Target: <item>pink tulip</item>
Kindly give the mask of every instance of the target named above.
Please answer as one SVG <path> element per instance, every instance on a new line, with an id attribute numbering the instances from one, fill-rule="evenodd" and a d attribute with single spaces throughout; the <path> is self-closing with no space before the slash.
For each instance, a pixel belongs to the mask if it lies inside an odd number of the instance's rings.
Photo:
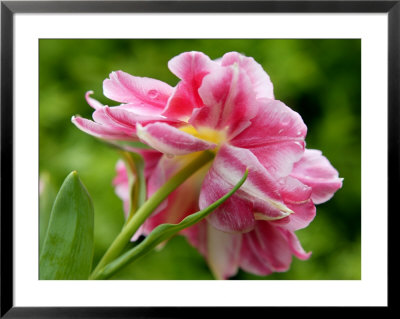
<path id="1" fill-rule="evenodd" d="M 202 222 L 183 231 L 188 240 L 203 254 L 217 278 L 227 278 L 235 274 L 239 267 L 252 273 L 263 275 L 278 271 L 286 271 L 290 266 L 292 255 L 304 260 L 310 256 L 300 246 L 294 231 L 307 226 L 315 216 L 315 203 L 321 203 L 329 199 L 342 184 L 337 172 L 320 152 L 315 150 L 305 150 L 305 138 L 307 129 L 300 115 L 280 101 L 274 99 L 273 86 L 268 75 L 255 60 L 235 52 L 228 53 L 215 62 L 201 52 L 189 52 L 180 54 L 168 62 L 169 69 L 181 80 L 175 88 L 157 80 L 135 77 L 120 71 L 114 72 L 103 83 L 104 95 L 123 104 L 115 107 L 102 106 L 87 93 L 86 100 L 95 110 L 93 114 L 94 122 L 76 116 L 72 120 L 81 130 L 100 138 L 107 139 L 141 141 L 152 147 L 158 156 L 151 166 L 146 167 L 148 197 L 156 190 L 196 153 L 207 150 L 213 151 L 216 155 L 213 163 L 200 170 L 172 193 L 156 212 L 143 225 L 141 232 L 147 234 L 160 223 L 177 222 L 190 213 L 205 208 L 232 189 L 248 168 L 249 172 L 248 178 L 239 190 Z M 119 167 L 117 182 L 117 193 L 125 201 L 123 170 Z"/>

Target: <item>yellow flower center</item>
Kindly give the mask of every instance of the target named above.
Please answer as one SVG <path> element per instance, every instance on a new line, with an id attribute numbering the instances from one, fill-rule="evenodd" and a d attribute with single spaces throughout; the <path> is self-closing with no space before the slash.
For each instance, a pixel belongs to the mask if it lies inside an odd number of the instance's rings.
<path id="1" fill-rule="evenodd" d="M 189 124 L 179 128 L 182 131 L 202 140 L 207 141 L 213 143 L 217 145 L 214 149 L 207 150 L 207 152 L 212 152 L 216 154 L 223 143 L 227 142 L 227 135 L 226 130 L 216 130 L 211 128 L 205 127 L 196 128 Z M 179 155 L 171 157 L 181 165 L 185 165 L 196 158 L 202 151 L 198 151 L 200 152 L 196 152 L 184 155 Z M 195 175 L 200 182 L 203 180 L 207 172 L 212 164 L 211 160 L 210 162 L 203 166 Z"/>
<path id="2" fill-rule="evenodd" d="M 227 135 L 225 130 L 216 130 L 206 127 L 201 127 L 197 129 L 191 125 L 188 125 L 181 127 L 180 130 L 187 133 L 192 135 L 197 138 L 213 143 L 218 145 L 216 149 L 217 150 L 221 144 L 223 144 L 227 139 Z"/>

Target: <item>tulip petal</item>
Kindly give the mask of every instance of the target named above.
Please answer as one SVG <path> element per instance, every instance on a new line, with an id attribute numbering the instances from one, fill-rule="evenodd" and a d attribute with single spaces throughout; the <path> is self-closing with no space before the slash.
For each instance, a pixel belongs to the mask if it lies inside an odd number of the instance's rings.
<path id="1" fill-rule="evenodd" d="M 114 132 L 118 132 L 132 136 L 136 136 L 136 126 L 134 125 L 127 125 L 111 117 L 107 111 L 109 108 L 105 106 L 97 109 L 93 112 L 92 116 L 95 122 L 114 131 Z"/>
<path id="2" fill-rule="evenodd" d="M 130 191 L 131 191 L 130 187 L 129 180 L 125 165 L 123 161 L 119 160 L 116 165 L 116 171 L 117 175 L 114 178 L 112 183 L 115 188 L 115 192 L 118 197 L 123 201 L 123 205 L 125 216 L 126 217 L 127 217 L 129 213 L 130 203 Z"/>
<path id="3" fill-rule="evenodd" d="M 245 232 L 251 230 L 254 226 L 254 218 L 252 210 L 253 206 L 250 201 L 243 199 L 238 196 L 233 195 L 212 213 L 208 216 L 206 218 L 213 226 L 222 231 L 231 232 Z M 205 208 L 227 193 L 232 189 L 232 185 L 221 179 L 212 168 L 204 180 L 199 203 L 201 209 Z"/>
<path id="4" fill-rule="evenodd" d="M 162 114 L 163 115 L 168 118 L 177 119 L 187 121 L 190 117 L 193 111 L 193 109 L 202 105 L 201 100 L 197 102 L 195 96 L 198 95 L 197 90 L 194 92 L 193 88 L 187 83 L 181 80 L 176 87 L 169 100 L 165 109 Z"/>
<path id="5" fill-rule="evenodd" d="M 248 178 L 241 188 L 222 205 L 211 214 L 208 219 L 213 226 L 223 231 L 230 232 L 245 232 L 251 230 L 254 224 L 254 219 L 253 212 L 257 212 L 257 219 L 274 220 L 284 218 L 293 212 L 285 205 L 280 195 L 279 191 L 282 187 L 278 183 L 258 161 L 256 157 L 248 150 L 227 145 L 223 145 L 220 149 L 213 163 L 205 178 L 200 195 L 199 203 L 201 210 L 209 205 L 222 193 L 226 193 L 226 189 L 231 188 L 238 182 L 246 169 L 247 168 L 249 172 Z"/>
<path id="6" fill-rule="evenodd" d="M 314 204 L 310 198 L 308 201 L 300 203 L 295 204 L 291 203 L 286 203 L 287 207 L 293 211 L 294 213 L 282 219 L 270 221 L 273 225 L 281 227 L 291 231 L 295 231 L 307 227 L 315 217 L 316 213 L 316 208 Z"/>
<path id="7" fill-rule="evenodd" d="M 307 129 L 300 115 L 279 101 L 263 99 L 258 101 L 260 105 L 257 116 L 252 120 L 252 124 L 245 130 L 231 141 L 231 144 L 240 147 L 250 149 L 264 167 L 272 174 L 277 177 L 288 176 L 292 170 L 294 163 L 300 159 L 303 154 L 305 145 L 304 140 Z"/>
<path id="8" fill-rule="evenodd" d="M 339 178 L 337 170 L 331 165 L 327 158 L 323 156 L 321 151 L 306 149 L 302 158 L 296 163 L 294 165 L 291 175 L 305 184 L 312 188 L 312 193 L 311 198 L 315 204 L 320 204 L 330 199 L 338 189 L 342 187 L 342 178 Z"/>
<path id="9" fill-rule="evenodd" d="M 225 67 L 218 67 L 211 73 L 205 76 L 201 86 L 198 91 L 206 107 L 194 110 L 190 123 L 196 127 L 204 126 L 219 130 L 227 130 L 228 137 L 232 138 L 238 134 L 250 124 L 250 120 L 256 115 L 258 107 L 255 98 L 253 89 L 250 80 L 244 71 L 236 64 Z"/>
<path id="10" fill-rule="evenodd" d="M 97 109 L 104 107 L 105 106 L 96 100 L 90 97 L 90 95 L 94 93 L 93 91 L 89 91 L 85 93 L 85 98 L 87 102 L 92 108 Z"/>
<path id="11" fill-rule="evenodd" d="M 273 85 L 267 73 L 263 70 L 262 66 L 258 63 L 251 57 L 247 57 L 243 55 L 236 52 L 229 52 L 224 55 L 221 60 L 221 65 L 224 66 L 232 65 L 236 63 L 244 70 L 250 79 L 254 89 L 257 98 L 265 98 L 274 99 L 273 89 Z"/>
<path id="12" fill-rule="evenodd" d="M 251 237 L 247 235 L 248 236 L 243 236 L 242 241 L 242 245 L 240 253 L 240 267 L 247 272 L 261 276 L 265 276 L 273 273 L 273 269 L 261 259 L 255 251 L 254 245 L 252 242 Z"/>
<path id="13" fill-rule="evenodd" d="M 293 213 L 286 217 L 278 220 L 270 220 L 271 223 L 277 226 L 280 226 L 286 229 L 293 231 L 306 227 L 314 219 L 316 211 L 315 206 L 310 197 L 312 193 L 312 189 L 298 180 L 290 176 L 279 180 L 278 183 L 280 186 L 280 192 L 285 204 Z M 256 219 L 263 219 L 260 215 L 256 214 L 255 213 Z"/>
<path id="14" fill-rule="evenodd" d="M 167 84 L 161 81 L 144 77 L 136 77 L 122 71 L 111 72 L 109 79 L 104 80 L 103 87 L 104 95 L 113 100 L 123 103 L 130 103 L 141 106 L 145 106 L 150 109 L 159 110 L 164 108 L 173 90 L 173 88 Z"/>
<path id="15" fill-rule="evenodd" d="M 298 204 L 304 203 L 309 200 L 312 193 L 312 188 L 302 183 L 298 180 L 290 176 L 286 177 L 287 178 L 282 178 L 279 182 L 282 187 L 280 189 L 280 193 L 285 203 Z"/>
<path id="16" fill-rule="evenodd" d="M 287 271 L 292 261 L 292 252 L 286 237 L 275 227 L 268 222 L 262 221 L 258 221 L 253 231 L 243 234 L 243 242 L 244 242 L 241 253 L 241 262 L 240 266 L 245 270 L 261 275 L 269 274 L 271 271 L 278 272 Z"/>
<path id="17" fill-rule="evenodd" d="M 136 124 L 139 123 L 143 125 L 156 122 L 170 122 L 171 125 L 177 124 L 176 121 L 170 121 L 162 116 L 158 114 L 152 114 L 150 115 L 137 113 L 118 107 L 105 107 L 104 109 L 106 114 L 116 123 L 124 127 L 130 128 L 136 130 Z"/>
<path id="18" fill-rule="evenodd" d="M 117 140 L 126 140 L 135 141 L 137 140 L 136 136 L 132 136 L 122 131 L 119 131 L 109 127 L 94 122 L 80 117 L 73 116 L 71 120 L 78 128 L 87 133 L 93 136 L 104 139 Z"/>
<path id="19" fill-rule="evenodd" d="M 209 224 L 207 224 L 207 254 L 206 258 L 210 268 L 216 279 L 226 279 L 236 274 L 238 270 L 241 242 L 242 238 L 241 234 L 232 234 L 223 232 L 216 229 Z"/>
<path id="20" fill-rule="evenodd" d="M 161 116 L 159 113 L 153 112 L 152 113 L 139 108 L 140 109 L 134 109 L 126 104 L 121 106 L 111 107 L 105 106 L 98 108 L 94 111 L 92 116 L 95 121 L 96 122 L 116 131 L 120 131 L 125 133 L 129 135 L 136 135 L 136 124 L 140 123 L 144 125 L 155 122 L 160 121 L 168 121 L 165 117 Z M 171 125 L 177 124 L 177 121 L 169 121 L 170 122 Z"/>
<path id="21" fill-rule="evenodd" d="M 158 123 L 150 124 L 144 127 L 138 123 L 137 128 L 137 134 L 142 141 L 162 153 L 174 155 L 183 155 L 199 151 L 216 148 L 216 144 L 199 139 L 188 133 L 182 131 L 165 123 Z"/>
<path id="22" fill-rule="evenodd" d="M 173 58 L 168 62 L 168 66 L 172 73 L 182 80 L 192 83 L 194 88 L 199 87 L 203 77 L 207 74 L 214 68 L 215 62 L 211 60 L 208 56 L 201 52 L 191 51 L 193 52 L 185 52 Z"/>
<path id="23" fill-rule="evenodd" d="M 307 260 L 311 256 L 311 252 L 306 253 L 300 243 L 296 235 L 292 232 L 285 229 L 279 229 L 286 238 L 287 241 L 292 252 L 295 256 L 301 260 Z"/>
<path id="24" fill-rule="evenodd" d="M 182 80 L 178 84 L 170 98 L 167 106 L 163 114 L 165 117 L 187 120 L 192 113 L 193 109 L 203 106 L 203 102 L 198 94 L 198 90 L 202 83 L 204 76 L 211 72 L 215 65 L 215 63 L 206 55 L 200 52 L 185 52 L 175 57 L 169 61 L 168 66 L 171 71 Z"/>

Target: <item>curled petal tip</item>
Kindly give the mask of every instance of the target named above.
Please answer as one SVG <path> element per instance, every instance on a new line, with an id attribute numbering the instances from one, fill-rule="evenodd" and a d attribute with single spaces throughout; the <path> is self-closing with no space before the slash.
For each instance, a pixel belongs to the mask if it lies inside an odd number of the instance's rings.
<path id="1" fill-rule="evenodd" d="M 96 110 L 103 107 L 103 105 L 101 103 L 94 99 L 89 96 L 95 93 L 91 90 L 89 91 L 87 91 L 85 95 L 85 98 L 87 102 L 92 108 Z"/>
<path id="2" fill-rule="evenodd" d="M 311 251 L 309 252 L 307 252 L 303 255 L 299 255 L 301 254 L 296 255 L 298 259 L 299 258 L 301 260 L 307 260 L 311 257 L 312 253 Z"/>
<path id="3" fill-rule="evenodd" d="M 281 211 L 281 215 L 279 216 L 274 217 L 265 215 L 265 214 L 258 212 L 256 212 L 252 215 L 254 215 L 254 219 L 257 220 L 272 221 L 279 220 L 285 218 L 294 213 L 292 210 L 288 209 L 289 210 Z"/>

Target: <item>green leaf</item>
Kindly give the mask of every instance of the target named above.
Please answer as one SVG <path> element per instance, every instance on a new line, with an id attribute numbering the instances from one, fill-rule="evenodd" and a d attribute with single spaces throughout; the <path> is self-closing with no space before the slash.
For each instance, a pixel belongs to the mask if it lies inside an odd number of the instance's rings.
<path id="1" fill-rule="evenodd" d="M 70 173 L 64 181 L 55 200 L 51 214 L 47 232 L 40 257 L 39 268 L 40 279 L 46 279 L 50 280 L 59 279 L 63 280 L 72 279 L 88 279 L 92 265 L 94 243 L 93 242 L 94 214 L 92 201 L 85 187 L 81 182 L 76 171 Z"/>
<path id="2" fill-rule="evenodd" d="M 209 206 L 202 210 L 190 215 L 185 218 L 178 224 L 163 224 L 158 226 L 147 236 L 145 240 L 106 266 L 101 270 L 98 273 L 94 279 L 107 279 L 123 267 L 141 257 L 150 251 L 158 245 L 183 229 L 193 225 L 207 216 L 236 192 L 245 181 L 249 172 L 246 170 L 245 174 L 232 190 Z"/>
<path id="3" fill-rule="evenodd" d="M 47 233 L 47 229 L 51 213 L 52 208 L 56 195 L 56 191 L 50 181 L 50 176 L 48 172 L 42 172 L 40 175 L 39 206 L 39 252 L 41 252 L 46 233 Z"/>

